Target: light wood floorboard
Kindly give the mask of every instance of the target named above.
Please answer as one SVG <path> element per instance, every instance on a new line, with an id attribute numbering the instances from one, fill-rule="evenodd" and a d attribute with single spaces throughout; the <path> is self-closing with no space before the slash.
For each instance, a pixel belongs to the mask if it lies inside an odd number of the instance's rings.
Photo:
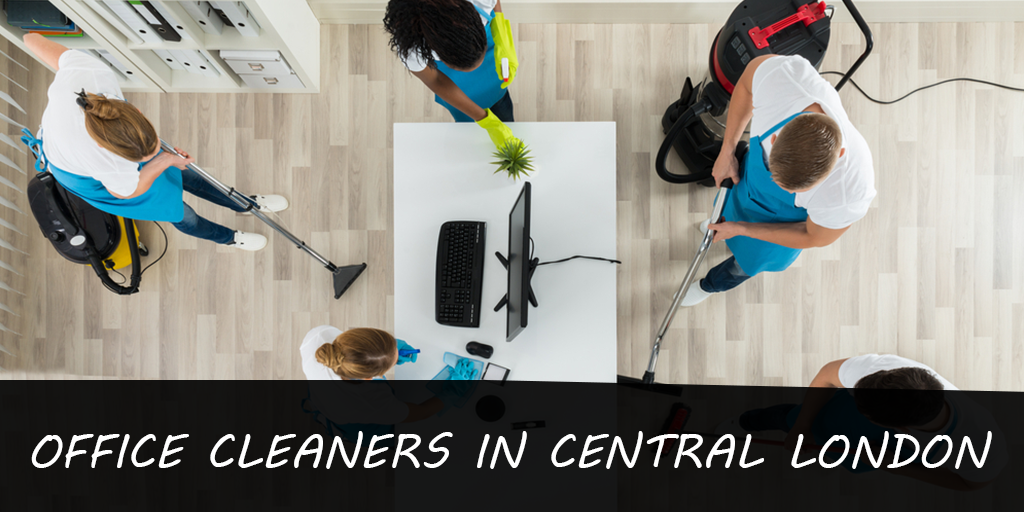
<path id="1" fill-rule="evenodd" d="M 389 51 L 380 25 L 324 25 L 322 33 L 322 92 L 315 95 L 219 94 L 131 94 L 129 99 L 152 119 L 164 138 L 195 153 L 203 167 L 245 192 L 286 194 L 294 206 L 281 216 L 297 235 L 339 264 L 368 261 L 370 270 L 338 301 L 332 300 L 329 273 L 275 235 L 269 248 L 255 255 L 181 236 L 169 226 L 170 247 L 165 258 L 144 276 L 142 293 L 126 299 L 106 292 L 88 269 L 65 262 L 38 236 L 30 216 L 17 218 L 28 234 L 27 276 L 16 280 L 25 292 L 22 318 L 11 321 L 23 336 L 0 335 L 16 357 L 0 355 L 7 377 L 187 379 L 302 379 L 297 347 L 308 327 L 321 325 L 393 327 L 392 122 L 449 122 L 450 117 Z M 822 363 L 871 351 L 896 353 L 928 363 L 963 389 L 1024 390 L 1024 153 L 1024 94 L 961 82 L 925 91 L 893 106 L 871 104 L 848 85 L 841 94 L 850 116 L 873 148 L 878 195 L 868 215 L 831 247 L 808 251 L 784 274 L 767 274 L 680 314 L 664 343 L 658 374 L 660 382 L 806 386 Z M 662 138 L 660 117 L 687 77 L 704 78 L 710 41 L 717 25 L 528 25 L 515 26 L 521 65 L 512 92 L 518 121 L 617 121 L 618 273 L 618 370 L 638 377 L 645 367 L 652 337 L 699 241 L 695 225 L 707 215 L 713 194 L 709 189 L 663 183 L 653 172 L 653 157 Z M 937 80 L 964 75 L 1024 85 L 1024 23 L 874 24 L 875 51 L 855 77 L 869 93 L 888 99 Z M 860 55 L 862 40 L 854 25 L 838 24 L 822 70 L 844 70 Z M 30 108 L 30 126 L 37 127 L 51 74 L 35 63 L 30 73 L 6 70 L 28 81 L 33 94 L 20 96 Z M 258 221 L 189 198 L 201 214 L 232 227 L 270 234 Z M 158 253 L 164 242 L 149 224 L 143 238 Z M 725 247 L 714 247 L 708 263 L 726 258 Z"/>

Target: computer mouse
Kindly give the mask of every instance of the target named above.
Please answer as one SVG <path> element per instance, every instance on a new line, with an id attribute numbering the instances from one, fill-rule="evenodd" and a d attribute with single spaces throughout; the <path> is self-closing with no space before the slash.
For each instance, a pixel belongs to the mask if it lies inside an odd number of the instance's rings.
<path id="1" fill-rule="evenodd" d="M 466 350 L 469 354 L 481 357 L 486 359 L 491 357 L 493 354 L 493 348 L 492 346 L 473 341 L 468 343 L 466 347 Z"/>
<path id="2" fill-rule="evenodd" d="M 476 413 L 481 420 L 488 422 L 495 422 L 502 418 L 505 412 L 505 405 L 502 399 L 493 395 L 489 395 L 481 398 L 476 405 Z"/>

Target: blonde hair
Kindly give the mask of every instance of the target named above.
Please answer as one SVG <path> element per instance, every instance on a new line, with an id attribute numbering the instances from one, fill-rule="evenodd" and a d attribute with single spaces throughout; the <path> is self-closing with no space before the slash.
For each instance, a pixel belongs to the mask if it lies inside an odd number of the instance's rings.
<path id="1" fill-rule="evenodd" d="M 83 90 L 76 101 L 86 114 L 86 129 L 90 136 L 102 147 L 128 160 L 140 162 L 156 152 L 160 145 L 160 140 L 155 129 L 151 123 L 136 107 L 122 100 L 110 99 L 97 94 L 87 93 Z"/>
<path id="2" fill-rule="evenodd" d="M 810 188 L 830 173 L 838 160 L 842 144 L 842 135 L 838 124 L 829 116 L 819 113 L 805 113 L 794 118 L 780 130 L 769 157 L 769 169 L 777 184 L 790 191 L 798 191 Z"/>
<path id="3" fill-rule="evenodd" d="M 397 351 L 397 342 L 394 336 L 383 330 L 371 328 L 355 328 L 340 334 L 332 343 L 321 345 L 315 353 L 316 360 L 344 379 L 366 379 L 382 375 L 394 365 Z"/>

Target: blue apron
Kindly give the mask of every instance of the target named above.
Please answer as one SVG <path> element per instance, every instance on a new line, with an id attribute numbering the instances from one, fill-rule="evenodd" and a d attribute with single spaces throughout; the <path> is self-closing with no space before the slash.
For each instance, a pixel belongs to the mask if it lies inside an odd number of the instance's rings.
<path id="1" fill-rule="evenodd" d="M 145 193 L 137 197 L 129 199 L 122 199 L 112 196 L 99 180 L 65 171 L 48 162 L 43 151 L 42 139 L 34 137 L 28 129 L 22 129 L 22 142 L 29 146 L 36 157 L 35 169 L 39 172 L 50 172 L 61 186 L 103 212 L 135 220 L 180 222 L 184 217 L 183 189 L 181 171 L 177 167 L 171 166 L 162 173 Z M 139 171 L 149 162 L 139 163 Z"/>
<path id="2" fill-rule="evenodd" d="M 761 142 L 803 112 L 799 112 L 784 120 L 763 134 L 750 138 L 749 149 L 745 157 L 743 176 L 728 195 L 722 214 L 725 221 L 738 221 L 754 223 L 788 223 L 805 221 L 808 217 L 805 209 L 795 206 L 795 193 L 786 192 L 772 179 Z M 753 276 L 763 271 L 777 272 L 787 269 L 797 258 L 802 251 L 748 237 L 736 236 L 725 241 L 738 263 L 746 275 Z"/>
<path id="3" fill-rule="evenodd" d="M 501 88 L 503 82 L 496 72 L 496 65 L 494 51 L 494 42 L 491 30 L 490 23 L 494 15 L 486 12 L 479 7 L 474 5 L 479 14 L 487 20 L 485 31 L 487 39 L 487 48 L 483 62 L 475 70 L 468 72 L 454 70 L 439 60 L 435 60 L 436 68 L 454 82 L 456 86 L 464 92 L 469 99 L 482 108 L 486 109 L 496 104 L 506 94 L 506 90 Z M 457 109 L 435 94 L 435 101 L 449 110 L 457 121 L 469 122 L 473 120 Z"/>

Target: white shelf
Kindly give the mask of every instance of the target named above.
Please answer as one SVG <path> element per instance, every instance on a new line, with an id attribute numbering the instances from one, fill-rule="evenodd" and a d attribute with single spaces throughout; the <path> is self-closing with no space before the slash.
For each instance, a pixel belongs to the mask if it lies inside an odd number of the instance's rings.
<path id="1" fill-rule="evenodd" d="M 244 92 L 314 93 L 319 91 L 320 79 L 320 24 L 305 0 L 245 0 L 245 4 L 261 28 L 259 37 L 243 37 L 234 28 L 225 26 L 222 35 L 207 34 L 181 5 L 182 0 L 149 0 L 162 6 L 174 20 L 176 29 L 182 36 L 182 41 L 139 42 L 125 33 L 127 27 L 98 0 L 49 0 L 84 30 L 87 36 L 80 38 L 58 38 L 70 48 L 105 49 L 125 64 L 141 82 L 122 82 L 123 90 L 137 92 L 202 92 L 221 93 Z M 219 50 L 278 50 L 304 85 L 301 89 L 275 89 L 249 88 L 218 56 Z M 215 77 L 171 69 L 153 50 L 197 50 L 207 58 L 220 75 Z M 21 30 L 10 26 L 3 19 L 2 35 L 27 51 L 21 39 L 23 35 Z"/>
<path id="2" fill-rule="evenodd" d="M 106 49 L 106 45 L 90 36 L 91 31 L 83 27 L 83 37 L 51 37 L 50 39 L 58 42 L 71 49 L 91 50 Z M 32 53 L 23 42 L 23 37 L 27 32 L 19 28 L 7 24 L 6 12 L 0 11 L 0 34 L 31 56 Z M 118 76 L 120 87 L 126 91 L 144 91 L 155 86 L 137 72 L 133 66 L 129 66 L 139 78 L 139 82 L 130 81 L 123 77 Z M 78 24 L 78 20 L 67 11 L 58 5 L 62 12 Z"/>
<path id="3" fill-rule="evenodd" d="M 179 42 L 143 43 L 126 43 L 126 47 L 130 50 L 135 51 L 142 51 L 158 49 L 192 49 L 199 50 L 205 48 L 195 41 L 183 41 Z"/>

